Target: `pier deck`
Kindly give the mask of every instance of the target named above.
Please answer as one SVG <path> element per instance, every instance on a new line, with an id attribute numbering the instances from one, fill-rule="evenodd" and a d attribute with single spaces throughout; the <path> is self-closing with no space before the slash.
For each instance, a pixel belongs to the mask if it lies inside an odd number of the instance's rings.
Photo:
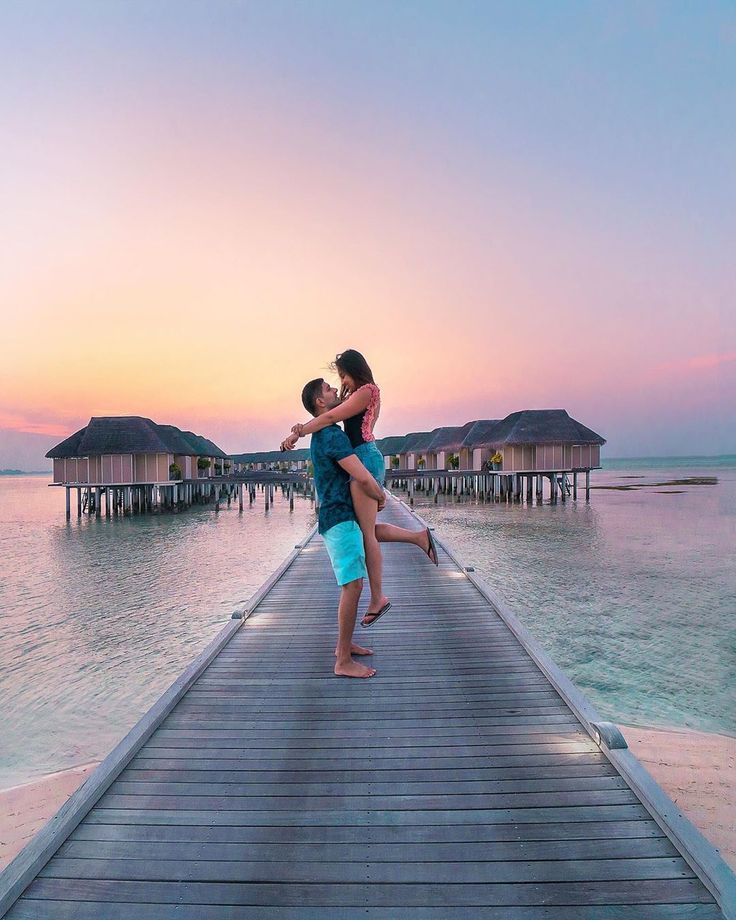
<path id="1" fill-rule="evenodd" d="M 667 803 L 658 787 L 626 780 L 628 751 L 601 747 L 591 737 L 586 703 L 567 695 L 565 679 L 530 649 L 512 620 L 500 615 L 485 592 L 441 545 L 439 569 L 413 547 L 384 546 L 385 586 L 395 606 L 382 622 L 359 636 L 374 645 L 377 676 L 369 681 L 338 679 L 331 674 L 337 592 L 322 541 L 314 535 L 260 596 L 256 610 L 196 663 L 177 689 L 110 757 L 79 792 L 43 840 L 25 850 L 0 883 L 10 920 L 242 920 L 246 918 L 491 918 L 495 920 L 641 920 L 647 918 L 714 920 L 725 914 L 682 854 L 681 836 L 727 900 L 732 878 L 717 857 L 671 815 L 676 831 L 668 835 L 641 800 Z M 411 512 L 392 500 L 383 518 L 406 524 Z"/>

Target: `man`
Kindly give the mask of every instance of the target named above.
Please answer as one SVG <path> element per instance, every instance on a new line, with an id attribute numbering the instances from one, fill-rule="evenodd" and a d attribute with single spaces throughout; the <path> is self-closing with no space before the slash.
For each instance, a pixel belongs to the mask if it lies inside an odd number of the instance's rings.
<path id="1" fill-rule="evenodd" d="M 320 502 L 318 529 L 324 540 L 341 593 L 338 609 L 338 638 L 336 650 L 335 675 L 357 678 L 370 678 L 376 673 L 375 669 L 355 661 L 352 656 L 370 654 L 371 650 L 354 644 L 352 640 L 364 578 L 367 574 L 362 532 L 358 526 L 351 498 L 349 483 L 351 478 L 372 498 L 379 503 L 379 509 L 385 505 L 385 493 L 355 454 L 347 435 L 336 425 L 331 425 L 312 435 L 311 452 L 315 483 Z M 336 389 L 320 378 L 306 384 L 302 393 L 302 401 L 306 410 L 314 416 L 318 416 L 337 405 L 340 400 Z"/>

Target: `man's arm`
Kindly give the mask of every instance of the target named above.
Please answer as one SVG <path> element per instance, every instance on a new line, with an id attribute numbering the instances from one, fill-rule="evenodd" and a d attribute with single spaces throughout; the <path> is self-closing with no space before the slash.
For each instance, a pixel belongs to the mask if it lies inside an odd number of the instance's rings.
<path id="1" fill-rule="evenodd" d="M 367 409 L 372 395 L 367 387 L 357 390 L 339 405 L 304 423 L 299 424 L 292 427 L 292 432 L 300 437 L 314 433 L 337 422 L 345 420 L 354 416 Z"/>
<path id="2" fill-rule="evenodd" d="M 385 492 L 355 454 L 351 454 L 343 459 L 337 461 L 341 467 L 356 481 L 364 492 L 370 497 L 377 501 L 381 505 L 385 505 Z"/>

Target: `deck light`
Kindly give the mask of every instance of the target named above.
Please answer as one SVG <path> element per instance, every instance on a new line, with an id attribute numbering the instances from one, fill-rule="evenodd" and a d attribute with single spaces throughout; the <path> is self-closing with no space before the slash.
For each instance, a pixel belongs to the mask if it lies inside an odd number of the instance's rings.
<path id="1" fill-rule="evenodd" d="M 599 746 L 604 745 L 610 750 L 623 749 L 628 748 L 627 742 L 618 727 L 613 723 L 606 721 L 590 723 L 593 739 Z"/>

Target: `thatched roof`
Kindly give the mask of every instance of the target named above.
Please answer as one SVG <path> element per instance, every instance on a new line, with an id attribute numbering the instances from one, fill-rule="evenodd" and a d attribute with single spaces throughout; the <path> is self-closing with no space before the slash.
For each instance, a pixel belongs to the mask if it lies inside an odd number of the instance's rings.
<path id="1" fill-rule="evenodd" d="M 513 413 L 494 425 L 482 441 L 475 441 L 471 446 L 499 446 L 505 444 L 534 444 L 557 443 L 580 444 L 604 444 L 606 440 L 593 431 L 569 416 L 565 409 L 552 410 L 524 410 Z"/>
<path id="2" fill-rule="evenodd" d="M 200 435 L 197 435 L 190 431 L 180 432 L 183 437 L 190 445 L 192 454 L 196 456 L 226 459 L 228 455 L 223 452 L 220 448 L 211 441 Z"/>
<path id="3" fill-rule="evenodd" d="M 389 436 L 376 440 L 376 446 L 383 456 L 392 456 L 397 455 L 403 451 L 408 436 L 403 435 L 401 436 Z"/>
<path id="4" fill-rule="evenodd" d="M 497 419 L 488 419 L 486 420 L 478 420 L 472 423 L 468 429 L 462 443 L 462 447 L 467 448 L 483 447 L 496 443 L 493 440 L 493 435 L 501 421 Z"/>
<path id="5" fill-rule="evenodd" d="M 93 417 L 82 431 L 79 440 L 74 444 L 75 435 L 50 450 L 46 456 L 51 458 L 82 457 L 107 454 L 156 453 L 171 453 L 169 447 L 155 423 L 148 418 L 134 417 Z"/>
<path id="6" fill-rule="evenodd" d="M 171 425 L 156 425 L 157 428 L 162 438 L 168 446 L 170 452 L 178 455 L 191 456 L 199 455 L 193 449 L 192 445 L 181 430 L 175 426 Z"/>
<path id="7" fill-rule="evenodd" d="M 79 445 L 86 431 L 86 426 L 77 431 L 66 439 L 58 444 L 46 453 L 46 458 L 62 459 L 82 456 L 79 451 Z"/>
<path id="8" fill-rule="evenodd" d="M 57 459 L 115 454 L 165 453 L 225 458 L 226 454 L 210 441 L 188 432 L 183 432 L 174 426 L 157 424 L 148 418 L 133 416 L 121 417 L 92 417 L 86 426 L 55 446 L 45 455 L 49 458 Z"/>
<path id="9" fill-rule="evenodd" d="M 458 426 L 442 427 L 437 430 L 431 442 L 428 447 L 428 450 L 433 452 L 440 451 L 446 451 L 454 452 L 459 450 L 462 445 L 464 438 L 475 423 L 476 422 L 469 422 L 462 426 Z"/>
<path id="10" fill-rule="evenodd" d="M 434 429 L 433 431 L 425 432 L 414 432 L 407 435 L 405 443 L 400 453 L 414 453 L 426 451 L 433 438 L 439 429 Z"/>
<path id="11" fill-rule="evenodd" d="M 215 458 L 228 459 L 229 455 L 216 445 L 212 440 L 199 436 L 203 442 L 205 446 L 209 451 L 208 456 Z"/>

